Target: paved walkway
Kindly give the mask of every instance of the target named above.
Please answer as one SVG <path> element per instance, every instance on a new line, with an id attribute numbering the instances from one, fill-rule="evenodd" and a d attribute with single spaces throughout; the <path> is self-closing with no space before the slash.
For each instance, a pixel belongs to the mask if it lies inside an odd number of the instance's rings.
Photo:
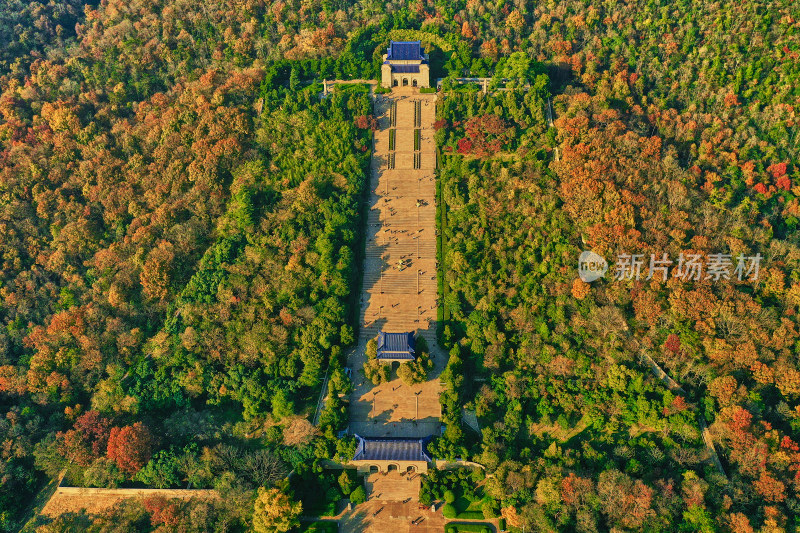
<path id="1" fill-rule="evenodd" d="M 394 472 L 385 475 L 379 474 L 370 474 L 366 480 L 368 501 L 355 507 L 349 511 L 345 509 L 333 517 L 302 517 L 303 521 L 323 520 L 339 522 L 339 533 L 442 533 L 447 523 L 478 523 L 487 525 L 495 532 L 499 531 L 497 519 L 484 520 L 444 519 L 441 509 L 444 502 L 437 502 L 435 511 L 431 511 L 430 506 L 420 506 L 418 496 L 421 480 L 420 475 L 411 475 Z"/>
<path id="2" fill-rule="evenodd" d="M 421 94 L 409 88 L 393 91 L 392 95 L 375 95 L 375 112 L 380 128 L 376 132 L 371 171 L 366 250 L 360 312 L 361 327 L 358 346 L 349 356 L 348 365 L 352 368 L 355 387 L 350 404 L 350 431 L 365 436 L 375 437 L 392 436 L 423 437 L 440 432 L 439 375 L 446 364 L 446 355 L 437 348 L 435 334 L 437 308 L 435 194 L 435 151 L 434 130 L 436 94 Z M 427 382 L 413 387 L 406 386 L 397 379 L 376 387 L 362 375 L 366 343 L 382 330 L 389 332 L 417 331 L 428 341 L 436 368 Z"/>
<path id="3" fill-rule="evenodd" d="M 368 475 L 365 480 L 366 491 L 369 499 L 374 500 L 388 502 L 398 502 L 418 501 L 419 493 L 421 486 L 421 479 L 420 474 L 414 473 L 408 473 L 404 474 L 397 472 L 392 472 L 388 473 L 377 473 Z"/>
<path id="4" fill-rule="evenodd" d="M 356 507 L 351 511 L 346 511 L 338 517 L 339 533 L 440 533 L 444 531 L 445 520 L 440 511 L 431 512 L 429 507 L 420 508 L 418 502 L 395 502 L 369 501 Z M 417 523 L 413 523 L 416 519 Z"/>
<path id="5" fill-rule="evenodd" d="M 436 511 L 431 511 L 429 506 L 422 506 L 416 501 L 403 502 L 399 501 L 392 502 L 376 500 L 371 500 L 357 506 L 351 511 L 345 510 L 335 517 L 302 517 L 301 521 L 312 521 L 316 520 L 337 522 L 339 526 L 338 533 L 442 533 L 448 523 L 459 523 L 487 525 L 495 533 L 499 531 L 499 519 L 484 520 L 452 519 L 445 519 L 441 511 L 444 502 L 437 502 Z"/>

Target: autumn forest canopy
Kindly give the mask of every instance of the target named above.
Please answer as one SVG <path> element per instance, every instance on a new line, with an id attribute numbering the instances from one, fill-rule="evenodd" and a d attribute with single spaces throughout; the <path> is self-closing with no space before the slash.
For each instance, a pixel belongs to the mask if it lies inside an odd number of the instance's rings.
<path id="1" fill-rule="evenodd" d="M 301 531 L 299 514 L 322 514 L 326 500 L 363 498 L 357 479 L 323 470 L 323 462 L 353 455 L 355 441 L 347 434 L 346 354 L 356 340 L 374 115 L 368 86 L 346 84 L 322 99 L 323 80 L 379 79 L 381 59 L 389 40 L 420 40 L 430 55 L 432 83 L 441 78 L 436 105 L 439 344 L 449 355 L 441 400 L 444 431 L 428 447 L 436 459 L 469 459 L 486 467 L 484 478 L 434 472 L 423 483 L 420 500 L 480 501 L 486 518 L 501 517 L 511 531 L 800 531 L 800 6 L 791 0 L 703 1 L 358 0 L 154 0 L 9 0 L 0 9 L 0 531 L 16 531 L 31 519 L 30 530 Z M 102 516 L 64 515 L 51 523 L 33 518 L 51 479 L 70 486 L 216 489 L 222 498 L 208 503 L 154 499 L 121 504 Z M 622 253 L 657 257 L 736 255 L 761 257 L 758 279 L 613 279 L 614 260 Z M 578 255 L 592 249 L 612 263 L 607 277 L 588 284 L 578 277 Z M 492 77 L 486 89 L 455 78 Z M 465 408 L 477 418 L 479 431 L 461 422 Z M 315 413 L 325 378 L 329 400 Z M 424 380 L 423 367 L 406 381 Z"/>

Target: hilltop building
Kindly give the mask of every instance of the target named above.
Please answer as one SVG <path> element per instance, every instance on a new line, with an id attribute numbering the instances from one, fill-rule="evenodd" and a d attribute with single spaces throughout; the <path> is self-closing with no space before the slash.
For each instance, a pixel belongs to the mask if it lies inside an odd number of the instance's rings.
<path id="1" fill-rule="evenodd" d="M 427 472 L 428 464 L 432 459 L 425 448 L 431 437 L 421 438 L 372 438 L 355 435 L 357 442 L 357 448 L 351 463 L 355 465 L 360 472 L 365 473 L 390 472 L 394 471 L 403 472 L 415 472 L 422 473 Z"/>
<path id="2" fill-rule="evenodd" d="M 407 86 L 416 87 L 430 87 L 429 58 L 421 46 L 421 41 L 390 41 L 387 53 L 383 55 L 382 74 L 382 86 L 387 88 Z"/>

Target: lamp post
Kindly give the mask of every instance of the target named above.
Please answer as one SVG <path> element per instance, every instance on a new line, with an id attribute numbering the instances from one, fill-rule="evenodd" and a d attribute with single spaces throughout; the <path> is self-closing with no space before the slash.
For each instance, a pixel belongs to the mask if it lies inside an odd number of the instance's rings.
<path id="1" fill-rule="evenodd" d="M 418 398 L 422 391 L 421 390 L 416 392 L 415 393 L 415 417 L 414 424 L 416 425 L 418 421 Z"/>

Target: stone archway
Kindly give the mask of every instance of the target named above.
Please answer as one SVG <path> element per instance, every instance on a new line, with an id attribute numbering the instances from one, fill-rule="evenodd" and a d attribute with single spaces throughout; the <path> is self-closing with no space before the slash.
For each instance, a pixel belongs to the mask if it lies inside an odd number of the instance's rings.
<path id="1" fill-rule="evenodd" d="M 396 464 L 393 463 L 388 465 L 387 470 L 389 472 L 395 472 L 399 470 L 399 466 Z"/>
<path id="2" fill-rule="evenodd" d="M 408 86 L 408 78 L 403 78 L 402 81 L 402 85 L 405 86 L 403 87 Z"/>
<path id="3" fill-rule="evenodd" d="M 417 87 L 417 80 L 416 78 L 412 80 L 412 85 L 413 87 Z"/>
<path id="4" fill-rule="evenodd" d="M 375 465 L 370 465 L 369 470 L 369 474 L 378 473 L 380 470 L 379 466 Z"/>
<path id="5" fill-rule="evenodd" d="M 416 466 L 412 465 L 410 465 L 406 468 L 406 472 L 409 473 L 415 473 L 416 471 Z"/>
<path id="6" fill-rule="evenodd" d="M 398 81 L 397 79 L 393 79 L 392 84 L 395 87 L 399 86 L 398 85 Z"/>

